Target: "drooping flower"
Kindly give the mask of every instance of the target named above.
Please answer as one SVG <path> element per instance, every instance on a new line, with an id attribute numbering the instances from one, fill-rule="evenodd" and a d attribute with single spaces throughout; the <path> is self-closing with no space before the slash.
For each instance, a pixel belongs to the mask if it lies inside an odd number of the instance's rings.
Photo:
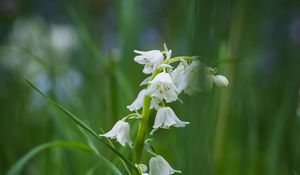
<path id="1" fill-rule="evenodd" d="M 161 100 L 164 99 L 169 103 L 169 102 L 176 101 L 178 97 L 177 96 L 180 92 L 171 79 L 170 75 L 168 73 L 162 72 L 163 73 L 159 73 L 150 83 L 150 85 L 148 89 L 148 94 L 151 96 Z"/>
<path id="2" fill-rule="evenodd" d="M 144 101 L 145 96 L 149 93 L 148 92 L 147 89 L 144 89 L 140 91 L 137 97 L 134 102 L 130 105 L 127 106 L 127 108 L 131 111 L 136 111 L 142 108 Z M 155 108 L 157 110 L 161 107 L 159 106 L 160 100 L 154 97 L 154 98 L 151 99 L 150 109 Z"/>
<path id="3" fill-rule="evenodd" d="M 219 75 L 215 75 L 217 76 L 214 76 L 213 80 L 216 85 L 220 87 L 224 87 L 228 86 L 229 82 L 225 76 Z"/>
<path id="4" fill-rule="evenodd" d="M 173 169 L 169 164 L 162 156 L 158 155 L 150 159 L 149 166 L 149 175 L 168 175 L 176 173 L 181 173 L 181 171 Z"/>
<path id="5" fill-rule="evenodd" d="M 158 128 L 162 128 L 167 129 L 172 126 L 177 127 L 185 127 L 185 125 L 189 124 L 189 122 L 183 121 L 180 120 L 176 115 L 173 110 L 169 107 L 163 107 L 159 109 L 156 115 L 153 127 L 153 129 L 150 134 L 151 136 Z"/>
<path id="6" fill-rule="evenodd" d="M 148 90 L 144 89 L 140 91 L 137 97 L 134 102 L 130 105 L 127 106 L 127 108 L 131 111 L 136 111 L 140 109 L 143 105 L 145 94 L 146 96 L 147 91 Z"/>
<path id="7" fill-rule="evenodd" d="M 132 140 L 131 141 L 130 134 L 130 127 L 129 123 L 122 120 L 119 120 L 110 131 L 104 134 L 100 135 L 101 136 L 102 136 L 113 139 L 117 139 L 117 143 L 118 142 L 123 146 L 125 146 L 126 142 L 132 149 L 133 145 Z"/>
<path id="8" fill-rule="evenodd" d="M 142 51 L 134 50 L 135 53 L 140 54 L 140 55 L 135 56 L 134 61 L 138 62 L 137 63 L 145 65 L 143 71 L 143 73 L 148 74 L 153 73 L 156 68 L 161 64 L 164 59 L 164 57 L 160 50 Z"/>

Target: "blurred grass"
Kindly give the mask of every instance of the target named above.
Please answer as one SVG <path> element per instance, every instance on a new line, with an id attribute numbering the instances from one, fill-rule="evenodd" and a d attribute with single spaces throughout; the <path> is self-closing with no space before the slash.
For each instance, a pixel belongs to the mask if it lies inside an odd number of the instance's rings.
<path id="1" fill-rule="evenodd" d="M 25 6 L 21 2 L 4 1 L 0 6 L 1 17 L 0 42 L 0 129 L 0 174 L 3 174 L 26 153 L 38 145 L 55 140 L 63 140 L 85 143 L 86 139 L 76 127 L 50 106 L 23 81 L 24 76 L 33 81 L 39 88 L 75 114 L 97 132 L 110 129 L 114 122 L 128 113 L 126 106 L 132 102 L 140 89 L 138 85 L 146 76 L 141 74 L 142 66 L 133 63 L 134 49 L 144 50 L 161 49 L 164 42 L 172 49 L 174 55 L 199 55 L 203 62 L 217 67 L 219 73 L 227 76 L 230 82 L 228 89 L 216 89 L 190 97 L 181 96 L 185 104 L 173 104 L 174 109 L 180 118 L 190 121 L 191 125 L 182 129 L 158 130 L 153 143 L 157 152 L 167 158 L 174 168 L 182 170 L 184 174 L 212 174 L 216 175 L 257 174 L 269 175 L 300 174 L 300 97 L 299 93 L 300 73 L 300 36 L 300 2 L 296 0 L 254 1 L 245 0 L 235 1 L 205 1 L 201 0 L 179 1 L 139 1 L 135 0 L 117 1 L 31 1 Z M 26 165 L 21 174 L 109 174 L 110 170 L 97 166 L 99 160 L 86 154 L 76 153 L 55 149 L 46 151 Z M 97 145 L 100 152 L 125 173 L 122 163 L 104 147 Z M 57 29 L 64 34 L 53 38 Z M 149 155 L 146 154 L 144 163 L 148 162 Z M 69 44 L 62 45 L 65 40 L 70 40 Z M 123 149 L 116 144 L 117 149 Z"/>

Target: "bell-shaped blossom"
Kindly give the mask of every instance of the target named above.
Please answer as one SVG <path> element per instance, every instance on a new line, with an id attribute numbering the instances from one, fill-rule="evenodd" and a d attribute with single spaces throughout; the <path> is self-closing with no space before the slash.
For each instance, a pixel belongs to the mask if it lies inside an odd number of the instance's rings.
<path id="1" fill-rule="evenodd" d="M 144 101 L 145 96 L 149 94 L 148 93 L 147 89 L 144 89 L 140 91 L 137 97 L 134 102 L 130 105 L 127 106 L 127 108 L 131 111 L 137 111 L 142 108 Z M 150 109 L 155 108 L 157 111 L 160 108 L 159 103 L 162 101 L 154 97 L 151 99 L 150 108 Z"/>
<path id="2" fill-rule="evenodd" d="M 217 76 L 214 76 L 213 80 L 216 85 L 220 87 L 224 87 L 228 86 L 229 82 L 225 76 L 219 75 L 215 75 Z"/>
<path id="3" fill-rule="evenodd" d="M 167 129 L 172 126 L 177 127 L 185 127 L 185 125 L 189 124 L 189 122 L 183 121 L 180 120 L 176 115 L 173 110 L 169 107 L 163 107 L 159 109 L 156 115 L 153 127 L 153 129 L 150 134 L 152 135 L 158 128 L 162 128 Z"/>
<path id="4" fill-rule="evenodd" d="M 153 97 L 155 97 L 160 100 L 165 99 L 167 103 L 178 100 L 176 99 L 179 97 L 177 96 L 180 92 L 176 86 L 174 84 L 169 74 L 164 72 L 160 73 L 150 82 L 150 85 L 148 89 L 148 94 Z"/>
<path id="5" fill-rule="evenodd" d="M 149 175 L 168 175 L 176 173 L 181 173 L 181 171 L 176 170 L 172 168 L 169 164 L 162 156 L 158 155 L 150 159 L 149 166 Z"/>
<path id="6" fill-rule="evenodd" d="M 135 56 L 134 61 L 138 62 L 137 63 L 145 65 L 143 71 L 143 73 L 148 74 L 153 73 L 156 68 L 161 64 L 164 59 L 164 57 L 160 50 L 142 51 L 134 50 L 135 53 L 140 54 L 140 55 Z"/>
<path id="7" fill-rule="evenodd" d="M 147 91 L 148 90 L 144 89 L 140 91 L 137 97 L 134 102 L 130 105 L 127 106 L 127 108 L 131 111 L 136 111 L 140 109 L 143 105 L 145 94 L 146 96 Z"/>
<path id="8" fill-rule="evenodd" d="M 102 136 L 113 139 L 117 139 L 117 143 L 118 142 L 123 146 L 125 146 L 126 142 L 130 147 L 133 147 L 133 145 L 132 141 L 130 137 L 130 127 L 129 123 L 122 120 L 119 120 L 110 131 L 100 136 Z"/>

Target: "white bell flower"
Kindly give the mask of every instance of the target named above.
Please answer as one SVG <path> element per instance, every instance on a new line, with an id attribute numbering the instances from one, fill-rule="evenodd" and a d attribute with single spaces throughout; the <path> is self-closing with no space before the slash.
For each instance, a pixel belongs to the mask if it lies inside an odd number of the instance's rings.
<path id="1" fill-rule="evenodd" d="M 134 61 L 138 62 L 137 63 L 145 65 L 142 73 L 149 74 L 153 73 L 156 68 L 161 64 L 164 59 L 164 57 L 160 50 L 142 51 L 134 50 L 135 53 L 140 54 L 140 55 L 135 56 Z"/>
<path id="2" fill-rule="evenodd" d="M 185 127 L 185 125 L 189 124 L 189 122 L 183 121 L 180 120 L 176 115 L 173 110 L 169 107 L 163 107 L 159 109 L 156 115 L 153 127 L 153 129 L 150 133 L 150 135 L 154 135 L 153 134 L 158 128 L 162 128 L 167 129 L 171 127 L 171 126 L 178 127 Z"/>
<path id="3" fill-rule="evenodd" d="M 176 173 L 181 173 L 181 171 L 176 170 L 172 168 L 169 164 L 162 156 L 158 155 L 150 159 L 149 166 L 149 175 L 168 175 Z"/>
<path id="4" fill-rule="evenodd" d="M 122 120 L 119 120 L 113 127 L 110 131 L 104 134 L 100 135 L 101 136 L 102 136 L 113 139 L 117 139 L 117 143 L 118 142 L 123 146 L 125 146 L 126 142 L 132 149 L 133 145 L 132 140 L 131 141 L 130 134 L 130 127 L 129 123 Z"/>
<path id="5" fill-rule="evenodd" d="M 127 108 L 131 111 L 136 111 L 140 109 L 143 105 L 145 94 L 146 96 L 147 91 L 148 90 L 144 89 L 140 91 L 137 97 L 134 102 L 130 105 L 127 106 Z"/>
<path id="6" fill-rule="evenodd" d="M 137 111 L 143 107 L 144 99 L 145 97 L 148 93 L 147 89 L 144 89 L 140 91 L 137 97 L 134 102 L 130 105 L 127 106 L 128 110 L 133 111 Z M 159 103 L 162 101 L 156 98 L 154 96 L 151 100 L 150 109 L 155 108 L 157 111 L 160 108 Z"/>
<path id="7" fill-rule="evenodd" d="M 229 82 L 225 76 L 219 75 L 215 75 L 217 76 L 214 76 L 213 80 L 216 85 L 220 87 L 224 87 L 228 86 Z"/>
<path id="8" fill-rule="evenodd" d="M 167 103 L 178 100 L 176 99 L 179 97 L 177 96 L 180 92 L 176 86 L 174 84 L 169 74 L 164 72 L 160 73 L 150 82 L 150 85 L 148 89 L 148 94 L 153 97 L 155 97 L 161 100 L 164 99 L 165 99 Z"/>

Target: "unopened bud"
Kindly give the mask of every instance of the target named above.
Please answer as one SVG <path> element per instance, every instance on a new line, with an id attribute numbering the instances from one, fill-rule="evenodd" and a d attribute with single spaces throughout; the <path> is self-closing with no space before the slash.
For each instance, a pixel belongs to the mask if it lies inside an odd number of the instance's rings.
<path id="1" fill-rule="evenodd" d="M 225 76 L 220 75 L 216 75 L 215 77 L 214 75 L 214 82 L 217 86 L 221 87 L 225 87 L 228 86 L 229 82 Z"/>

